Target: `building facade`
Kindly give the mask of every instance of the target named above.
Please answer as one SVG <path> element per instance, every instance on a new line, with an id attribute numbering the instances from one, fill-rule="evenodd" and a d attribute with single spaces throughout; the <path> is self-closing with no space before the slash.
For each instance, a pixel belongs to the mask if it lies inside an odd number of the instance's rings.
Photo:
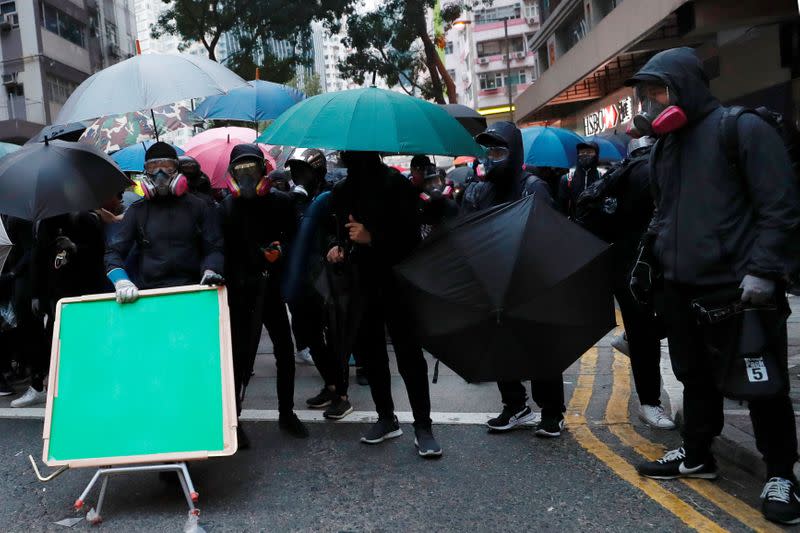
<path id="1" fill-rule="evenodd" d="M 44 126 L 52 123 L 65 101 L 76 87 L 93 73 L 134 54 L 136 33 L 135 21 L 129 0 L 0 0 L 0 62 L 2 66 L 3 100 L 0 104 L 0 141 L 21 143 L 34 135 Z"/>
<path id="2" fill-rule="evenodd" d="M 724 0 L 540 0 L 541 31 L 528 38 L 528 46 L 539 60 L 538 81 L 515 98 L 518 125 L 551 124 L 573 129 L 580 134 L 602 134 L 625 131 L 638 106 L 631 89 L 624 87 L 624 82 L 657 52 L 677 46 L 692 46 L 703 62 L 714 94 L 725 104 L 766 105 L 798 123 L 800 95 L 800 19 L 796 0 L 739 0 L 735 2 Z"/>

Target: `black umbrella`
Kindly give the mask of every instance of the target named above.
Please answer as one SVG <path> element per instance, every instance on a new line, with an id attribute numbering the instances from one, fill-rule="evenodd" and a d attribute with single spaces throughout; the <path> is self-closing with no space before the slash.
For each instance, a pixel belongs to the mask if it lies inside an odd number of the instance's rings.
<path id="1" fill-rule="evenodd" d="M 462 188 L 468 183 L 474 179 L 475 173 L 473 169 L 469 166 L 460 166 L 462 167 L 457 167 L 446 173 L 446 180 L 451 180 L 456 185 Z"/>
<path id="2" fill-rule="evenodd" d="M 506 204 L 456 221 L 431 237 L 408 259 L 394 268 L 407 283 L 424 347 L 469 382 L 555 377 L 567 368 L 615 325 L 611 283 L 611 260 L 609 246 L 568 220 L 544 202 L 530 196 L 511 204 Z"/>
<path id="3" fill-rule="evenodd" d="M 38 220 L 66 213 L 97 208 L 110 198 L 130 185 L 130 181 L 111 158 L 89 145 L 63 141 L 48 141 L 44 143 L 30 144 L 0 159 L 0 213 L 28 220 Z"/>
<path id="4" fill-rule="evenodd" d="M 486 130 L 487 126 L 486 118 L 472 108 L 459 104 L 444 104 L 443 106 L 449 115 L 457 120 L 473 137 Z"/>
<path id="5" fill-rule="evenodd" d="M 37 134 L 25 143 L 28 144 L 39 142 L 43 142 L 46 138 L 50 140 L 58 139 L 68 141 L 78 141 L 80 137 L 86 129 L 86 125 L 80 121 L 63 125 L 52 125 L 46 126 Z"/>

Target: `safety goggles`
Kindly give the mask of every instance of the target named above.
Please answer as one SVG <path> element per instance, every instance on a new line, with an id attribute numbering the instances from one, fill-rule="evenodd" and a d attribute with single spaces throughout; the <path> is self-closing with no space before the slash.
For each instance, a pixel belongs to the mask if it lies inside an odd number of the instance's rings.
<path id="1" fill-rule="evenodd" d="M 263 173 L 263 167 L 259 162 L 251 160 L 233 164 L 230 169 L 230 172 L 233 177 L 238 180 L 248 179 L 252 179 L 256 180 L 262 177 Z"/>
<path id="2" fill-rule="evenodd" d="M 668 86 L 659 83 L 643 82 L 636 85 L 634 89 L 636 99 L 641 104 L 643 112 L 650 112 L 656 109 L 662 109 L 674 103 Z"/>
<path id="3" fill-rule="evenodd" d="M 156 159 L 151 159 L 144 162 L 144 170 L 146 174 L 153 176 L 162 171 L 169 175 L 174 175 L 178 172 L 179 166 L 178 160 L 169 158 L 160 158 Z"/>
<path id="4" fill-rule="evenodd" d="M 500 162 L 506 160 L 509 156 L 510 151 L 507 147 L 499 146 L 491 146 L 486 148 L 486 158 L 493 162 Z"/>

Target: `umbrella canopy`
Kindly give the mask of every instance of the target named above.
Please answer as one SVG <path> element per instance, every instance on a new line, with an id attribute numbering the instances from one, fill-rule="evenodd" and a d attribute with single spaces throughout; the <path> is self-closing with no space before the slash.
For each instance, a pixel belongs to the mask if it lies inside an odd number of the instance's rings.
<path id="1" fill-rule="evenodd" d="M 525 155 L 525 165 L 532 166 L 566 168 L 575 167 L 577 159 L 577 145 L 585 141 L 573 131 L 560 128 L 534 126 L 521 130 Z"/>
<path id="2" fill-rule="evenodd" d="M 398 274 L 407 281 L 424 347 L 469 382 L 557 377 L 615 325 L 611 280 L 612 266 L 609 246 L 567 219 L 534 195 L 458 220 L 424 242 L 411 257 L 395 268 Z"/>
<path id="3" fill-rule="evenodd" d="M 133 111 L 147 110 L 188 99 L 213 95 L 224 94 L 233 89 L 245 85 L 246 81 L 219 63 L 199 56 L 184 54 L 146 54 L 138 55 L 99 71 L 80 84 L 63 106 L 55 122 L 59 124 L 95 119 L 99 117 L 127 113 Z"/>
<path id="4" fill-rule="evenodd" d="M 50 140 L 60 139 L 67 141 L 77 141 L 87 127 L 83 122 L 74 122 L 69 124 L 45 126 L 39 133 L 27 141 L 26 144 L 37 142 L 43 142 L 46 138 Z"/>
<path id="5" fill-rule="evenodd" d="M 606 131 L 597 135 L 597 137 L 606 139 L 614 143 L 621 152 L 627 154 L 627 149 L 629 142 L 633 139 L 629 135 L 623 132 L 615 131 Z"/>
<path id="6" fill-rule="evenodd" d="M 456 119 L 473 137 L 486 130 L 487 126 L 486 118 L 475 110 L 467 106 L 460 104 L 443 104 L 443 106 L 450 116 Z"/>
<path id="7" fill-rule="evenodd" d="M 81 143 L 61 141 L 50 141 L 46 143 L 30 144 L 0 160 L 0 213 L 28 220 L 38 220 L 66 213 L 98 208 L 107 200 L 130 185 L 130 181 L 111 158 L 91 146 Z"/>
<path id="8" fill-rule="evenodd" d="M 213 188 L 225 188 L 231 152 L 236 145 L 244 143 L 252 143 L 253 130 L 250 130 L 250 140 L 233 139 L 217 139 L 186 150 L 185 154 L 196 159 L 205 173 L 210 179 Z M 276 161 L 270 154 L 270 147 L 262 144 L 258 145 L 266 160 L 268 172 L 276 168 Z"/>
<path id="9" fill-rule="evenodd" d="M 80 141 L 92 144 L 102 151 L 107 152 L 113 152 L 141 142 L 156 138 L 163 133 L 191 126 L 198 120 L 189 107 L 183 104 L 171 104 L 156 108 L 151 111 L 139 111 L 100 118 L 91 123 L 80 137 Z M 155 117 L 155 126 L 153 121 Z"/>
<path id="10" fill-rule="evenodd" d="M 206 143 L 220 140 L 241 143 L 251 143 L 256 142 L 257 133 L 253 129 L 241 127 L 221 127 L 217 128 L 212 128 L 199 133 L 191 138 L 183 147 L 186 152 Z"/>
<path id="11" fill-rule="evenodd" d="M 111 155 L 111 158 L 118 164 L 122 171 L 127 172 L 138 172 L 140 173 L 144 171 L 145 154 L 148 148 L 156 142 L 155 139 L 141 142 L 118 151 Z M 183 155 L 185 150 L 173 145 L 178 155 Z"/>
<path id="12" fill-rule="evenodd" d="M 453 165 L 457 167 L 459 166 L 468 165 L 472 163 L 476 160 L 476 158 L 472 156 L 459 156 L 454 159 L 453 164 Z"/>
<path id="13" fill-rule="evenodd" d="M 595 136 L 589 136 L 584 138 L 588 142 L 594 142 L 598 144 L 599 150 L 599 160 L 602 162 L 618 161 L 625 158 L 627 154 L 627 148 L 618 146 L 616 143 L 606 138 Z"/>
<path id="14" fill-rule="evenodd" d="M 8 154 L 20 150 L 21 146 L 12 143 L 0 142 L 0 158 Z"/>
<path id="15" fill-rule="evenodd" d="M 320 94 L 302 101 L 285 112 L 259 137 L 259 141 L 267 144 L 301 146 L 342 150 L 368 151 L 390 153 L 452 155 L 480 155 L 484 152 L 474 141 L 466 130 L 440 106 L 400 93 L 371 87 L 367 88 Z"/>
<path id="16" fill-rule="evenodd" d="M 275 119 L 292 106 L 305 98 L 304 94 L 294 88 L 272 82 L 260 80 L 252 80 L 245 86 L 234 89 L 224 95 L 207 97 L 196 109 L 197 115 L 203 119 L 235 120 L 257 122 Z"/>
<path id="17" fill-rule="evenodd" d="M 4 224 L 0 219 L 0 273 L 2 272 L 11 250 L 13 245 L 9 237 Z"/>
<path id="18" fill-rule="evenodd" d="M 473 179 L 475 175 L 474 171 L 471 167 L 467 166 L 462 166 L 449 171 L 446 175 L 446 180 L 451 180 L 455 184 L 463 188 L 464 185 Z"/>

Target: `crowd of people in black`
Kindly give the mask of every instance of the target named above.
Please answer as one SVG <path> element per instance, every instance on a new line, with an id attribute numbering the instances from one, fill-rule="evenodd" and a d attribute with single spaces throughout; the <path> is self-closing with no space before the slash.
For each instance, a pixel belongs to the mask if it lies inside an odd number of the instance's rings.
<path id="1" fill-rule="evenodd" d="M 334 184 L 328 179 L 326 154 L 313 148 L 298 151 L 286 162 L 288 171 L 271 169 L 256 144 L 240 144 L 230 154 L 228 193 L 213 190 L 197 163 L 160 141 L 147 150 L 143 186 L 144 198 L 124 207 L 122 193 L 95 211 L 65 215 L 33 224 L 9 217 L 4 221 L 15 247 L 0 280 L 0 292 L 15 315 L 4 323 L 0 394 L 14 393 L 4 375 L 30 368 L 30 387 L 12 406 L 42 404 L 55 305 L 60 298 L 113 291 L 120 303 L 134 302 L 140 290 L 199 283 L 228 286 L 238 410 L 251 375 L 263 325 L 274 345 L 280 429 L 297 438 L 308 437 L 308 430 L 294 412 L 295 342 L 310 355 L 324 383 L 320 393 L 304 402 L 335 421 L 350 414 L 348 361 L 353 354 L 369 384 L 379 419 L 360 439 L 374 445 L 403 434 L 394 407 L 385 331 L 389 334 L 413 412 L 415 444 L 421 457 L 441 457 L 442 449 L 433 434 L 427 363 L 413 323 L 413 312 L 392 270 L 434 231 L 446 231 L 449 220 L 533 195 L 613 246 L 613 289 L 626 329 L 613 345 L 629 355 L 643 422 L 659 430 L 676 428 L 661 403 L 661 339 L 667 337 L 674 374 L 684 384 L 682 446 L 656 461 L 639 465 L 639 474 L 658 479 L 718 476 L 710 442 L 722 431 L 724 390 L 714 385 L 717 364 L 694 314 L 698 299 L 732 289 L 745 306 L 786 306 L 786 278 L 797 259 L 792 243 L 800 224 L 800 197 L 789 157 L 776 129 L 756 113 L 738 113 L 734 126 L 739 139 L 733 162 L 720 141 L 720 122 L 729 112 L 712 95 L 701 64 L 690 48 L 657 53 L 631 80 L 642 108 L 625 161 L 601 171 L 598 146 L 590 141 L 577 146 L 577 168 L 525 167 L 521 132 L 513 122 L 496 122 L 475 139 L 486 151 L 461 195 L 457 195 L 425 154 L 412 158 L 410 178 L 384 164 L 379 153 L 344 151 L 338 156 L 347 176 Z M 786 378 L 782 387 L 767 397 L 752 398 L 748 403 L 759 448 L 764 455 L 769 477 L 762 494 L 765 517 L 784 523 L 800 522 L 800 492 L 792 469 L 798 457 L 794 416 Z M 563 379 L 532 379 L 530 396 L 542 411 L 535 435 L 551 439 L 563 433 L 565 405 Z M 522 381 L 498 382 L 502 410 L 488 422 L 489 431 L 506 432 L 534 419 Z M 343 325 L 328 312 L 330 298 L 359 299 Z M 787 374 L 785 315 L 775 355 L 779 374 Z M 249 447 L 248 435 L 239 426 L 239 448 Z"/>

